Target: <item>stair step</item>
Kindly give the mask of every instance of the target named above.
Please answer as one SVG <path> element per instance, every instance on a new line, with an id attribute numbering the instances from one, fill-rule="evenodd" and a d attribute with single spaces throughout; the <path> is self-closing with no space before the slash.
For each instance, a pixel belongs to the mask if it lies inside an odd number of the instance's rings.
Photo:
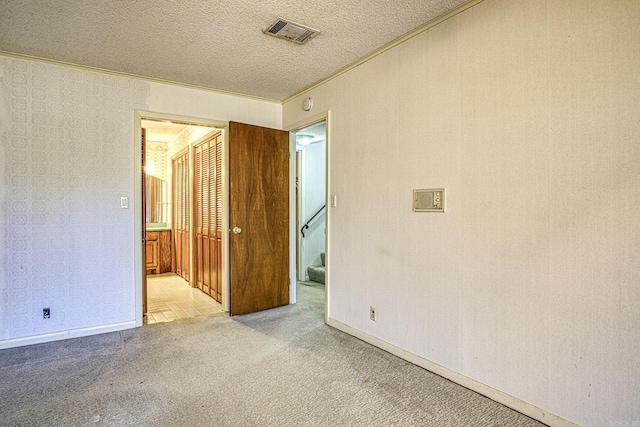
<path id="1" fill-rule="evenodd" d="M 324 284 L 325 282 L 325 266 L 309 266 L 307 269 L 309 280 L 320 283 Z"/>

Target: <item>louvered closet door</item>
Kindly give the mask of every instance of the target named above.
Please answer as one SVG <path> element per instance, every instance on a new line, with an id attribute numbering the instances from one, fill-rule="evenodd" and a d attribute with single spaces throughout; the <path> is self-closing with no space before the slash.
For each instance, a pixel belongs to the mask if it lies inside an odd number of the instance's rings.
<path id="1" fill-rule="evenodd" d="M 215 179 L 216 173 L 215 161 L 216 145 L 217 141 L 220 137 L 220 133 L 216 137 L 209 142 L 208 157 L 207 191 L 208 199 L 208 220 L 207 241 L 208 245 L 207 252 L 208 267 L 206 271 L 206 274 L 210 284 L 210 294 L 214 299 L 221 300 L 218 296 L 218 283 L 216 274 L 217 266 L 216 260 L 217 256 L 216 251 L 216 183 Z"/>
<path id="2" fill-rule="evenodd" d="M 175 272 L 186 280 L 189 280 L 189 192 L 189 155 L 187 150 L 172 159 L 173 181 L 172 185 L 173 191 L 173 248 Z"/>
<path id="3" fill-rule="evenodd" d="M 219 301 L 221 300 L 220 282 L 218 280 L 218 252 L 216 242 L 217 229 L 216 231 L 217 218 L 216 211 L 217 206 L 216 193 L 216 152 L 218 141 L 222 140 L 221 134 L 219 133 L 195 146 L 195 154 L 196 158 L 195 167 L 195 216 L 196 229 L 195 234 L 195 252 L 194 256 L 195 274 L 197 281 L 197 286 L 203 291 Z"/>
<path id="4" fill-rule="evenodd" d="M 194 174 L 195 186 L 194 197 L 195 201 L 194 212 L 195 238 L 194 251 L 194 276 L 197 287 L 207 293 L 208 293 L 208 289 L 204 289 L 203 285 L 202 268 L 202 261 L 201 257 L 202 251 L 202 175 L 203 167 L 202 163 L 203 151 L 203 146 L 199 146 L 194 149 L 195 162 L 194 167 Z"/>
<path id="5" fill-rule="evenodd" d="M 195 219 L 195 238 L 194 269 L 197 287 L 207 294 L 210 294 L 210 282 L 207 277 L 208 263 L 208 249 L 209 245 L 207 240 L 209 217 L 208 181 L 209 165 L 208 158 L 209 146 L 208 141 L 195 147 Z"/>
<path id="6" fill-rule="evenodd" d="M 223 187 L 222 173 L 223 157 L 223 138 L 221 134 L 216 140 L 215 161 L 215 258 L 216 298 L 220 303 L 222 300 L 222 225 Z"/>

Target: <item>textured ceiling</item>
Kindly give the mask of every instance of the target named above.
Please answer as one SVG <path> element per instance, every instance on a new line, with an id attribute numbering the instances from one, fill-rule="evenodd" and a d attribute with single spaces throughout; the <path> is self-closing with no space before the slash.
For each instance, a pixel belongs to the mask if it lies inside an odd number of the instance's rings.
<path id="1" fill-rule="evenodd" d="M 152 0 L 123 1 L 119 0 L 1 0 L 0 5 L 0 51 L 49 59 L 275 100 L 283 100 L 364 57 L 377 49 L 466 1 L 462 0 L 326 0 L 292 2 L 288 0 L 186 0 L 182 1 Z M 321 34 L 303 46 L 264 35 L 263 31 L 279 17 L 321 30 Z"/>

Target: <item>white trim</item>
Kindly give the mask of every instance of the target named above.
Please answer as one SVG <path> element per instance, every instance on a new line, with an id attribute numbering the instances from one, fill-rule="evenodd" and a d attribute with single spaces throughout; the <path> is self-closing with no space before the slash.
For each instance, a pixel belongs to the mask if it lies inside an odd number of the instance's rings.
<path id="1" fill-rule="evenodd" d="M 300 179 L 298 183 L 299 188 L 298 189 L 300 197 L 299 213 L 298 218 L 301 227 L 305 221 L 305 218 L 308 218 L 307 209 L 306 196 L 307 186 L 306 179 L 302 179 L 303 173 L 306 169 L 306 156 L 303 151 L 301 151 L 300 160 Z M 303 262 L 306 251 L 305 249 L 306 245 L 303 244 L 304 239 L 300 238 L 299 242 L 300 244 L 297 251 L 298 255 L 300 271 L 298 273 L 299 279 L 304 281 L 308 280 L 307 271 Z M 300 227 L 296 227 L 295 233 L 299 236 L 300 231 Z M 297 130 L 290 133 L 294 136 Z"/>
<path id="2" fill-rule="evenodd" d="M 330 224 L 331 216 L 331 206 L 330 202 L 331 192 L 330 170 L 331 164 L 330 148 L 331 134 L 331 129 L 330 110 L 327 110 L 325 114 L 325 133 L 326 137 L 325 146 L 326 153 L 325 156 L 326 165 L 325 178 L 325 185 L 326 197 L 325 204 L 327 207 L 325 210 L 325 321 L 328 320 L 331 312 L 330 301 L 330 297 L 329 299 L 331 289 L 330 284 L 331 278 L 330 271 L 331 261 L 330 238 L 331 228 Z"/>
<path id="3" fill-rule="evenodd" d="M 420 34 L 470 8 L 485 0 L 469 0 L 450 11 L 431 20 L 419 27 L 403 35 L 381 47 L 366 56 L 326 77 L 308 86 L 288 97 L 282 100 L 282 105 L 312 90 L 374 58 L 379 55 L 404 42 Z"/>
<path id="4" fill-rule="evenodd" d="M 136 321 L 129 321 L 117 323 L 69 330 L 50 333 L 5 340 L 0 341 L 0 350 L 17 347 L 56 341 L 82 337 L 130 329 L 136 327 Z"/>
<path id="5" fill-rule="evenodd" d="M 58 60 L 13 52 L 0 50 L 0 56 L 4 56 L 34 61 L 42 62 L 95 72 L 117 76 L 137 79 L 155 83 L 165 84 L 175 86 L 204 91 L 223 95 L 255 100 L 277 104 L 282 104 L 281 100 L 267 98 L 246 94 L 218 89 L 210 87 L 153 77 L 112 70 Z"/>
<path id="6" fill-rule="evenodd" d="M 296 238 L 297 234 L 296 219 L 296 155 L 297 157 L 295 136 L 293 132 L 288 132 L 289 140 L 289 196 L 288 200 L 289 214 L 289 274 L 290 288 L 289 292 L 290 298 L 289 304 L 295 304 L 297 301 L 297 296 L 296 257 Z"/>
<path id="7" fill-rule="evenodd" d="M 223 284 L 222 293 L 222 303 L 223 309 L 226 313 L 230 312 L 230 256 L 230 217 L 229 213 L 230 205 L 229 192 L 230 194 L 229 169 L 229 140 L 228 121 L 223 127 L 223 151 L 222 156 L 223 166 L 222 171 L 223 193 L 222 213 L 223 211 L 222 228 L 222 280 Z"/>
<path id="8" fill-rule="evenodd" d="M 284 127 L 284 130 L 291 132 L 294 132 L 298 130 L 312 125 L 324 121 L 328 121 L 330 113 L 329 110 L 324 111 Z"/>
<path id="9" fill-rule="evenodd" d="M 547 425 L 554 427 L 579 427 L 578 425 L 522 400 L 480 382 L 448 368 L 431 361 L 362 331 L 345 324 L 330 317 L 326 317 L 326 324 L 403 359 L 473 391 Z"/>
<path id="10" fill-rule="evenodd" d="M 325 167 L 325 203 L 327 207 L 325 211 L 325 310 L 324 316 L 326 321 L 328 320 L 330 311 L 329 295 L 330 291 L 330 264 L 329 259 L 330 255 L 329 246 L 330 221 L 329 198 L 330 183 L 329 178 L 330 159 L 329 155 L 330 139 L 330 110 L 326 110 L 285 127 L 284 130 L 294 132 L 299 129 L 324 121 L 325 123 L 325 148 L 326 152 Z M 292 262 L 291 268 L 293 272 L 293 277 L 295 277 L 296 240 L 294 236 L 291 240 L 294 253 L 291 258 Z M 294 174 L 292 191 L 295 197 L 295 138 L 290 138 L 292 142 L 294 155 L 293 162 Z M 295 198 L 290 206 L 294 220 L 294 229 L 295 227 Z M 298 233 L 297 228 L 293 232 Z M 295 283 L 292 284 L 295 290 Z"/>
<path id="11" fill-rule="evenodd" d="M 296 264 L 298 267 L 297 280 L 307 280 L 303 264 L 303 259 L 302 240 L 299 233 L 300 224 L 303 222 L 303 214 L 305 203 L 305 201 L 302 197 L 305 181 L 301 179 L 295 183 L 297 183 L 297 187 L 295 190 L 296 195 L 294 202 L 296 206 L 297 215 L 296 220 L 295 236 L 296 234 L 295 243 L 299 250 L 297 250 L 292 246 L 297 255 Z M 296 171 L 301 173 L 304 169 L 304 156 L 302 155 L 303 151 L 298 151 L 296 145 Z M 294 140 L 295 145 L 295 132 L 290 132 L 291 136 Z"/>
<path id="12" fill-rule="evenodd" d="M 141 157 L 142 153 L 142 131 L 141 120 L 147 116 L 143 117 L 143 112 L 138 111 L 134 111 L 134 141 L 133 145 L 134 157 L 134 189 L 133 198 L 134 220 L 133 234 L 134 252 L 134 295 L 135 327 L 143 326 L 142 286 L 143 275 L 147 273 L 143 268 L 144 261 L 142 255 L 142 196 L 142 161 Z"/>

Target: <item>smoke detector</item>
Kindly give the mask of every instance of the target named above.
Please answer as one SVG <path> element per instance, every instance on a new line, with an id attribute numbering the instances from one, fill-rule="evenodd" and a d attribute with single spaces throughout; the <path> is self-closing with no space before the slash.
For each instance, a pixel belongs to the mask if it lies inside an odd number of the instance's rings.
<path id="1" fill-rule="evenodd" d="M 279 18 L 269 27 L 263 31 L 265 34 L 291 41 L 300 44 L 304 44 L 310 39 L 320 34 L 320 31 L 311 28 L 297 23 L 280 18 Z"/>

